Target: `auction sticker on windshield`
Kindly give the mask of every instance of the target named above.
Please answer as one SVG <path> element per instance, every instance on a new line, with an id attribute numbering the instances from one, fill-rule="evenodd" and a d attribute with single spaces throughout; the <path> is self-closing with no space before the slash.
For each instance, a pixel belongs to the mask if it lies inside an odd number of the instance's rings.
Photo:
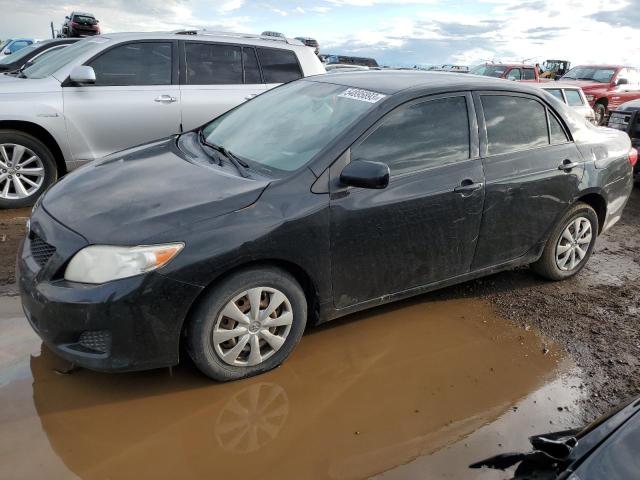
<path id="1" fill-rule="evenodd" d="M 375 92 L 362 89 L 354 88 L 349 88 L 342 93 L 338 95 L 338 97 L 349 98 L 353 99 L 367 102 L 371 103 L 375 103 L 382 99 L 386 97 L 386 95 Z"/>

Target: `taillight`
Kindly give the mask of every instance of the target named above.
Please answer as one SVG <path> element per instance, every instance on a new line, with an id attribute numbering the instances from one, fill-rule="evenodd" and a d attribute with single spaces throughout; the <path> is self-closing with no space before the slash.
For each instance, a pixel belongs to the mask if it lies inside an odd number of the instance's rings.
<path id="1" fill-rule="evenodd" d="M 629 154 L 628 158 L 631 165 L 633 167 L 635 166 L 638 160 L 638 151 L 637 149 L 632 147 L 629 152 Z"/>

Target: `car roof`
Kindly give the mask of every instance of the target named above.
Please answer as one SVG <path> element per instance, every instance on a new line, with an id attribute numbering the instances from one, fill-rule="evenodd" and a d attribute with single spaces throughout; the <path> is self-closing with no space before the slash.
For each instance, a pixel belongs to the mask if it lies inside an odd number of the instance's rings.
<path id="1" fill-rule="evenodd" d="M 330 83 L 369 90 L 388 95 L 392 95 L 402 91 L 411 89 L 423 91 L 448 89 L 457 90 L 498 90 L 513 91 L 525 93 L 536 94 L 537 90 L 534 86 L 490 77 L 472 75 L 460 73 L 431 71 L 370 70 L 364 71 L 337 72 L 330 75 L 323 75 L 308 77 L 306 79 L 312 81 Z"/>
<path id="2" fill-rule="evenodd" d="M 298 47 L 304 47 L 305 51 L 307 47 L 299 40 L 277 37 L 262 36 L 257 34 L 246 34 L 230 32 L 206 32 L 200 33 L 196 31 L 183 30 L 172 32 L 126 32 L 101 35 L 100 38 L 110 39 L 118 41 L 141 40 L 175 40 L 198 41 L 243 44 L 261 46 L 276 48 L 283 48 L 292 49 Z"/>
<path id="3" fill-rule="evenodd" d="M 81 12 L 77 11 L 73 11 L 72 14 L 73 15 L 77 15 L 91 17 L 95 18 L 95 16 L 91 13 Z"/>
<path id="4" fill-rule="evenodd" d="M 582 88 L 579 86 L 567 83 L 557 82 L 546 82 L 538 85 L 540 88 L 551 89 L 566 89 L 579 90 Z"/>
<path id="5" fill-rule="evenodd" d="M 513 67 L 517 67 L 534 68 L 534 65 L 523 64 L 519 63 L 488 63 L 487 66 L 492 66 Z"/>
<path id="6" fill-rule="evenodd" d="M 597 68 L 608 69 L 629 68 L 634 68 L 632 67 L 623 65 L 605 64 L 579 64 L 581 65 L 576 65 L 571 69 L 578 68 Z"/>

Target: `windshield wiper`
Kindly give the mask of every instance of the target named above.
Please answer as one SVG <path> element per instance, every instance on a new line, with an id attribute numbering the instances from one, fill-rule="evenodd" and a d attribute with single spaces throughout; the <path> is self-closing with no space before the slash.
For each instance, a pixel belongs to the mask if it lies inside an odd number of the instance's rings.
<path id="1" fill-rule="evenodd" d="M 201 144 L 208 147 L 212 149 L 226 158 L 234 165 L 242 177 L 247 178 L 249 177 L 247 170 L 250 166 L 245 162 L 239 158 L 223 146 L 211 143 L 207 141 L 202 130 L 199 131 L 199 136 Z"/>

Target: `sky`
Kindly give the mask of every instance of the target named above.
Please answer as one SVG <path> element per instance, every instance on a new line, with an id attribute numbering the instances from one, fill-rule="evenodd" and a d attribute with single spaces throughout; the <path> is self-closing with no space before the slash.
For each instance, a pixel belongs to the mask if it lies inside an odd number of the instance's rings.
<path id="1" fill-rule="evenodd" d="M 640 66 L 640 0 L 477 0 L 473 1 L 405 0 L 264 0 L 99 0 L 68 3 L 64 0 L 0 0 L 0 38 L 23 36 L 42 39 L 50 37 L 50 21 L 57 29 L 71 10 L 92 12 L 100 21 L 103 33 L 122 31 L 152 31 L 191 28 L 257 33 L 267 30 L 281 31 L 289 37 L 304 36 L 316 38 L 320 43 L 322 52 L 374 57 L 382 64 L 394 66 L 446 64 L 471 65 L 488 61 L 542 61 L 546 59 L 567 59 L 574 63 L 618 63 Z"/>

